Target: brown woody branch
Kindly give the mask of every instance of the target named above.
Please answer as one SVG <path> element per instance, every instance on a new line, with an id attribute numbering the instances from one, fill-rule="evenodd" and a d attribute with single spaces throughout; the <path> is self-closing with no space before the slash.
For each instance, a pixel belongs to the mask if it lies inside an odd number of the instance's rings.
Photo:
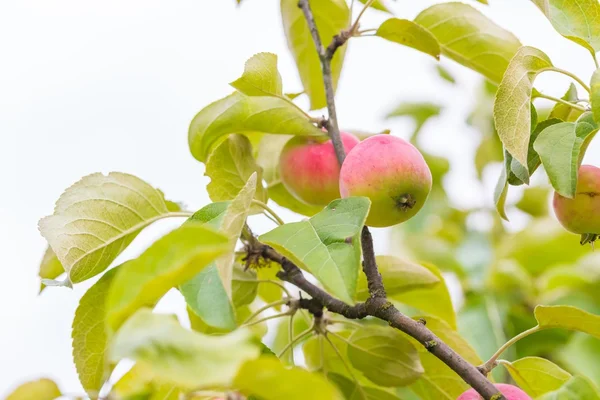
<path id="1" fill-rule="evenodd" d="M 363 254 L 363 270 L 367 278 L 370 297 L 366 302 L 352 306 L 341 301 L 305 279 L 301 270 L 292 262 L 268 246 L 260 243 L 252 236 L 248 245 L 265 258 L 275 261 L 281 265 L 283 270 L 278 273 L 279 278 L 293 284 L 308 294 L 331 312 L 339 314 L 350 319 L 360 319 L 371 316 L 387 321 L 389 325 L 407 334 L 417 340 L 430 352 L 446 364 L 487 400 L 501 400 L 505 399 L 495 386 L 473 365 L 468 362 L 442 341 L 420 321 L 416 321 L 402 313 L 388 301 L 382 279 L 377 267 L 372 238 L 369 229 L 365 226 L 362 232 L 361 239 Z M 299 0 L 298 6 L 302 9 L 321 62 L 328 112 L 328 118 L 326 126 L 340 164 L 344 161 L 345 153 L 339 130 L 335 105 L 334 90 L 331 68 L 331 61 L 337 49 L 345 44 L 352 34 L 352 27 L 335 36 L 327 48 L 323 46 L 311 8 L 308 0 Z"/>

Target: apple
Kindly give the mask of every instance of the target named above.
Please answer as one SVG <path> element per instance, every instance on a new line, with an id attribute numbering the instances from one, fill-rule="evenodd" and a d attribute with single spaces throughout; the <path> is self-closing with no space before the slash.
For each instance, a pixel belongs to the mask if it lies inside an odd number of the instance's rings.
<path id="1" fill-rule="evenodd" d="M 406 221 L 415 215 L 424 205 L 432 186 L 432 175 L 430 169 L 419 150 L 408 142 L 400 138 L 389 135 L 377 135 L 369 138 L 356 145 L 348 154 L 343 164 L 340 172 L 339 189 L 343 198 L 354 196 L 365 196 L 371 200 L 371 208 L 366 222 L 368 226 L 379 227 L 387 227 Z"/>
<path id="2" fill-rule="evenodd" d="M 497 387 L 507 400 L 532 400 L 532 398 L 519 388 L 513 385 L 500 383 L 495 385 Z M 460 395 L 456 400 L 481 400 L 482 398 L 475 390 L 471 388 Z"/>
<path id="3" fill-rule="evenodd" d="M 334 200 L 340 198 L 339 181 L 340 167 L 331 140 L 320 142 L 313 137 L 295 136 L 286 143 L 280 155 L 279 164 L 280 177 L 286 189 L 298 199 L 308 204 L 325 206 Z M 341 138 L 345 151 L 348 152 L 360 142 L 354 135 L 341 131 Z"/>

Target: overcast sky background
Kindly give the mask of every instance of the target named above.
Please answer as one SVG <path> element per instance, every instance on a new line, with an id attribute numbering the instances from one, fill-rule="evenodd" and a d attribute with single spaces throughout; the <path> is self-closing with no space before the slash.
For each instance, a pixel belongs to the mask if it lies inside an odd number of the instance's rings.
<path id="1" fill-rule="evenodd" d="M 99 2 L 75 0 L 0 1 L 0 174 L 4 194 L 0 197 L 0 241 L 2 278 L 0 282 L 0 398 L 19 382 L 43 376 L 54 378 L 66 393 L 82 394 L 71 357 L 70 325 L 79 299 L 95 279 L 77 285 L 75 289 L 51 288 L 38 297 L 37 268 L 47 244 L 37 231 L 37 220 L 53 212 L 53 205 L 63 190 L 85 175 L 95 172 L 121 171 L 131 173 L 162 189 L 170 199 L 185 202 L 192 211 L 208 203 L 203 165 L 193 159 L 187 147 L 187 131 L 190 120 L 203 106 L 232 92 L 228 84 L 242 73 L 244 61 L 255 53 L 267 51 L 277 53 L 285 92 L 301 91 L 301 86 L 283 35 L 277 0 L 247 0 L 238 8 L 233 0 L 190 0 L 168 1 L 146 0 L 106 0 Z M 497 170 L 488 171 L 489 184 L 484 188 L 475 184 L 469 154 L 476 146 L 474 133 L 463 122 L 474 100 L 472 94 L 480 79 L 476 74 L 445 59 L 442 63 L 458 78 L 460 86 L 447 85 L 434 72 L 435 62 L 431 57 L 377 38 L 352 38 L 338 92 L 339 123 L 345 128 L 376 132 L 389 127 L 394 135 L 407 137 L 413 126 L 407 121 L 384 121 L 383 116 L 401 100 L 432 100 L 449 107 L 442 117 L 428 124 L 427 150 L 452 157 L 453 171 L 446 181 L 453 201 L 460 205 L 490 205 Z M 469 1 L 527 44 L 543 49 L 558 67 L 575 72 L 586 80 L 593 71 L 593 63 L 586 51 L 558 35 L 531 2 L 525 0 L 490 0 L 491 8 Z M 116 262 L 137 256 L 148 244 L 182 221 L 161 221 L 142 232 Z M 434 1 L 399 0 L 391 4 L 398 17 L 411 19 Z M 569 84 L 566 78 L 553 74 L 539 78 L 537 86 L 547 93 L 560 96 Z M 158 305 L 162 311 L 182 310 L 183 300 L 172 292 Z M 377 27 L 388 16 L 372 11 L 363 19 L 363 28 Z M 600 162 L 600 148 L 597 140 L 588 152 L 587 163 Z M 386 251 L 386 231 L 376 230 L 378 252 Z M 259 230 L 271 229 L 270 222 L 258 221 Z M 297 217 L 282 211 L 287 220 Z"/>

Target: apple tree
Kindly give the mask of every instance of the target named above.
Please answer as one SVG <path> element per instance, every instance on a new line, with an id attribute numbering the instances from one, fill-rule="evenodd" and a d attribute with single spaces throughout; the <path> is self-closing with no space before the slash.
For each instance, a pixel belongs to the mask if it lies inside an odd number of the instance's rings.
<path id="1" fill-rule="evenodd" d="M 126 173 L 91 174 L 70 186 L 57 200 L 54 213 L 40 220 L 39 229 L 49 245 L 39 270 L 45 286 L 69 286 L 94 278 L 96 282 L 81 299 L 73 320 L 73 362 L 89 399 L 347 399 L 351 400 L 400 399 L 600 399 L 600 307 L 598 258 L 590 251 L 600 231 L 600 168 L 580 164 L 600 122 L 600 68 L 590 77 L 579 77 L 555 64 L 542 50 L 527 45 L 469 4 L 446 1 L 423 10 L 414 20 L 390 17 L 379 26 L 362 26 L 364 13 L 391 13 L 383 0 L 280 0 L 285 35 L 305 91 L 300 94 L 285 93 L 275 54 L 259 53 L 247 60 L 239 78 L 231 81 L 232 93 L 203 107 L 189 124 L 188 141 L 192 156 L 205 165 L 211 203 L 198 210 L 186 210 L 148 182 Z M 375 134 L 339 130 L 345 122 L 337 120 L 335 94 L 347 47 L 356 37 L 385 40 L 423 52 L 438 60 L 443 56 L 483 76 L 477 94 L 461 86 L 446 69 L 438 66 L 439 78 L 459 94 L 478 98 L 467 122 L 478 135 L 479 144 L 473 162 L 480 178 L 496 164 L 503 165 L 493 197 L 496 209 L 458 208 L 450 202 L 442 182 L 449 169 L 448 158 L 422 150 L 417 137 L 428 134 L 427 123 L 442 112 L 436 103 L 400 103 L 387 118 L 413 118 L 416 129 L 407 141 L 387 131 Z M 597 0 L 531 0 L 559 34 L 589 51 L 589 61 L 597 66 L 596 51 L 600 49 L 600 5 Z M 155 241 L 138 257 L 115 266 L 113 262 L 144 228 L 161 219 L 183 217 L 181 226 Z M 62 396 L 59 386 L 44 378 L 20 385 L 7 399 L 54 399 Z M 186 299 L 189 324 L 151 309 L 172 288 Z M 573 81 L 565 94 L 545 94 L 535 88 L 539 74 L 563 74 Z M 370 227 L 390 227 L 392 244 L 389 254 L 375 254 Z M 275 228 L 256 236 L 248 217 L 270 219 Z M 527 227 L 512 230 L 506 208 L 526 214 Z M 135 361 L 133 367 L 121 377 L 113 374 L 114 367 L 124 359 Z M 280 207 L 298 214 L 295 221 L 285 221 L 276 214 Z M 460 288 L 463 302 L 452 304 L 450 288 Z M 300 95 L 309 97 L 310 110 L 302 109 L 294 100 Z M 507 201 L 509 189 L 523 194 L 517 203 Z M 469 221 L 482 217 L 491 223 L 475 229 Z M 537 99 L 551 100 L 553 107 L 545 108 Z M 548 216 L 551 194 L 555 216 Z"/>

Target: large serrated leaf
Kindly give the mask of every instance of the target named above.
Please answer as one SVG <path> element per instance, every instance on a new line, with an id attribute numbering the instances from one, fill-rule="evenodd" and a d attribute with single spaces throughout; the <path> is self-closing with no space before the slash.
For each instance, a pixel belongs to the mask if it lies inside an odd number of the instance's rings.
<path id="1" fill-rule="evenodd" d="M 197 222 L 185 224 L 158 240 L 136 259 L 127 262 L 121 266 L 111 285 L 107 301 L 107 324 L 114 331 L 131 315 L 138 309 L 145 306 L 153 306 L 168 290 L 185 282 L 194 276 L 219 256 L 230 250 L 230 243 L 229 238 Z"/>
<path id="2" fill-rule="evenodd" d="M 258 53 L 246 61 L 243 76 L 231 83 L 234 88 L 248 96 L 282 96 L 282 80 L 277 68 L 277 55 L 270 53 Z"/>
<path id="3" fill-rule="evenodd" d="M 126 358 L 133 359 L 161 382 L 174 384 L 181 388 L 194 389 L 230 385 L 240 366 L 246 361 L 257 357 L 260 351 L 249 330 L 239 330 L 231 334 L 220 336 L 210 336 L 184 329 L 173 316 L 154 314 L 148 309 L 141 309 L 125 322 L 116 334 L 111 344 L 110 358 L 113 363 Z"/>
<path id="4" fill-rule="evenodd" d="M 295 262 L 299 266 L 311 273 L 335 296 L 347 302 L 352 302 L 355 293 L 361 254 L 360 241 L 360 233 L 370 207 L 370 199 L 363 197 L 353 197 L 345 199 L 334 200 L 322 211 L 305 221 L 291 223 L 280 226 L 269 232 L 260 236 L 259 240 L 273 247 L 278 251 Z"/>
<path id="5" fill-rule="evenodd" d="M 302 10 L 298 6 L 298 0 L 280 0 L 281 12 L 284 30 L 288 46 L 294 57 L 304 89 L 310 99 L 311 109 L 318 109 L 326 106 L 326 101 L 320 60 L 310 32 Z M 324 47 L 328 46 L 333 37 L 349 27 L 351 20 L 350 10 L 345 0 L 311 0 L 310 4 L 316 25 Z M 331 62 L 331 71 L 334 88 L 336 86 L 340 75 L 347 46 L 342 46 L 336 52 Z"/>
<path id="6" fill-rule="evenodd" d="M 511 33 L 503 29 L 474 8 L 466 4 L 455 2 L 433 5 L 422 12 L 415 19 L 414 21 L 430 31 L 440 44 L 442 54 L 465 66 L 478 72 L 495 82 L 500 82 L 509 62 L 521 45 L 518 39 Z"/>
<path id="7" fill-rule="evenodd" d="M 369 379 L 376 384 L 387 387 L 405 386 L 411 384 L 423 374 L 424 370 L 420 362 L 417 350 L 412 343 L 396 330 L 383 327 L 364 327 L 353 332 L 349 339 L 347 350 L 348 357 L 353 366 L 360 371 Z"/>
<path id="8" fill-rule="evenodd" d="M 593 54 L 600 49 L 600 5 L 597 0 L 531 0 L 542 12 L 546 16 L 558 33 L 589 50 Z"/>
<path id="9" fill-rule="evenodd" d="M 593 314 L 572 306 L 537 306 L 534 311 L 535 317 L 538 322 L 539 327 L 544 329 L 549 328 L 560 328 L 577 331 L 584 332 L 600 339 L 600 316 Z"/>
<path id="10" fill-rule="evenodd" d="M 234 381 L 234 385 L 242 393 L 248 396 L 255 396 L 263 400 L 303 400 L 307 399 L 316 400 L 343 400 L 344 398 L 337 388 L 326 380 L 323 375 L 310 372 L 304 369 L 296 367 L 288 369 L 278 360 L 274 357 L 262 357 L 256 360 L 246 362 L 239 371 Z"/>
<path id="11" fill-rule="evenodd" d="M 54 400 L 61 397 L 61 392 L 55 382 L 47 378 L 43 378 L 38 380 L 26 382 L 18 387 L 11 393 L 7 396 L 5 400 Z"/>
<path id="12" fill-rule="evenodd" d="M 96 173 L 83 178 L 65 191 L 57 201 L 53 215 L 43 218 L 39 223 L 40 232 L 45 237 L 68 274 L 70 282 L 80 282 L 90 278 L 106 269 L 112 262 L 131 242 L 144 227 L 162 218 L 181 215 L 168 209 L 166 202 L 162 193 L 137 177 L 121 173 L 113 172 L 107 175 Z"/>
<path id="13" fill-rule="evenodd" d="M 552 63 L 546 54 L 533 47 L 523 46 L 512 59 L 498 88 L 494 104 L 494 118 L 496 129 L 505 149 L 523 166 L 527 165 L 528 148 L 530 140 L 531 126 L 531 113 L 530 106 L 532 95 L 533 82 L 540 72 L 552 67 Z"/>
<path id="14" fill-rule="evenodd" d="M 238 91 L 224 98 L 212 103 L 200 111 L 191 122 L 188 133 L 188 142 L 192 155 L 200 161 L 205 162 L 209 155 L 213 146 L 224 136 L 234 133 L 238 133 L 247 135 L 257 132 L 276 134 L 299 135 L 323 135 L 322 131 L 315 127 L 304 113 L 292 104 L 281 98 L 269 96 L 246 96 Z"/>
<path id="15" fill-rule="evenodd" d="M 502 365 L 504 365 L 517 385 L 534 399 L 547 393 L 558 389 L 571 378 L 571 374 L 556 365 L 550 361 L 543 358 L 535 357 L 527 357 L 511 362 L 503 362 Z"/>
<path id="16" fill-rule="evenodd" d="M 410 20 L 394 18 L 390 18 L 382 23 L 375 33 L 375 35 L 383 38 L 392 42 L 407 46 L 432 56 L 439 61 L 441 51 L 440 45 L 435 37 L 426 29 L 420 25 Z"/>
<path id="17" fill-rule="evenodd" d="M 105 355 L 108 346 L 109 334 L 106 323 L 106 302 L 110 287 L 117 271 L 121 267 L 116 267 L 104 274 L 81 298 L 72 325 L 72 334 L 73 358 L 81 384 L 91 398 L 96 397 L 109 374 L 109 367 Z"/>

